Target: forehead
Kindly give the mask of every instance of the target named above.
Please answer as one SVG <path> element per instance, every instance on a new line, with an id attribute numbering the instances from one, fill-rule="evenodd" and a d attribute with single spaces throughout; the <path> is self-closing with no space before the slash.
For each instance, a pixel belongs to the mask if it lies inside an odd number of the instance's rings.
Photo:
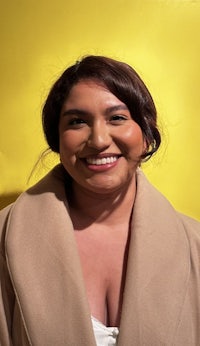
<path id="1" fill-rule="evenodd" d="M 107 86 L 100 81 L 98 80 L 89 79 L 87 80 L 82 80 L 75 84 L 71 89 L 64 103 L 65 107 L 70 107 L 74 105 L 78 106 L 78 105 L 82 106 L 87 105 L 94 105 L 106 104 L 110 105 L 115 104 L 125 104 L 117 98 L 107 87 Z"/>

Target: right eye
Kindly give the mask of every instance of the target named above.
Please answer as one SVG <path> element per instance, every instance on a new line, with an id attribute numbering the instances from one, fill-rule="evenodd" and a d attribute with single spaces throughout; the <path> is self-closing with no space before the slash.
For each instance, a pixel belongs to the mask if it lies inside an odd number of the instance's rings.
<path id="1" fill-rule="evenodd" d="M 68 125 L 74 127 L 79 127 L 83 125 L 84 123 L 85 125 L 85 121 L 83 119 L 79 118 L 73 118 L 69 120 Z"/>

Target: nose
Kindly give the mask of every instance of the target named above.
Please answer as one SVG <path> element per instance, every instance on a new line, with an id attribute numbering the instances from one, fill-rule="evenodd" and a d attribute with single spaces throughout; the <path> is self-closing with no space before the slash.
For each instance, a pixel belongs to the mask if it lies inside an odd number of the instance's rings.
<path id="1" fill-rule="evenodd" d="M 102 150 L 110 146 L 112 139 L 107 125 L 106 124 L 102 124 L 102 122 L 96 124 L 91 127 L 90 134 L 88 138 L 88 146 L 95 149 Z"/>

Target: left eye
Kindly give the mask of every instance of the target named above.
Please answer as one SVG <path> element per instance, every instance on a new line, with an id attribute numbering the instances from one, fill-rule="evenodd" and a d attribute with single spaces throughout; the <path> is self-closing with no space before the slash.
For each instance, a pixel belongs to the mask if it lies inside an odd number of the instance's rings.
<path id="1" fill-rule="evenodd" d="M 113 115 L 110 119 L 110 122 L 119 123 L 124 121 L 128 119 L 123 115 L 119 115 L 121 114 L 117 115 Z"/>

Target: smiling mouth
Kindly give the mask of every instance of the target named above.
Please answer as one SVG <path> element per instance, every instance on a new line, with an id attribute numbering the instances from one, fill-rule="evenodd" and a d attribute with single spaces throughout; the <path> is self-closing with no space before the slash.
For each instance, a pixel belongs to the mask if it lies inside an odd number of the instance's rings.
<path id="1" fill-rule="evenodd" d="M 110 157 L 94 158 L 86 158 L 86 160 L 87 164 L 100 166 L 103 165 L 104 165 L 116 162 L 118 160 L 119 156 L 110 156 Z"/>

